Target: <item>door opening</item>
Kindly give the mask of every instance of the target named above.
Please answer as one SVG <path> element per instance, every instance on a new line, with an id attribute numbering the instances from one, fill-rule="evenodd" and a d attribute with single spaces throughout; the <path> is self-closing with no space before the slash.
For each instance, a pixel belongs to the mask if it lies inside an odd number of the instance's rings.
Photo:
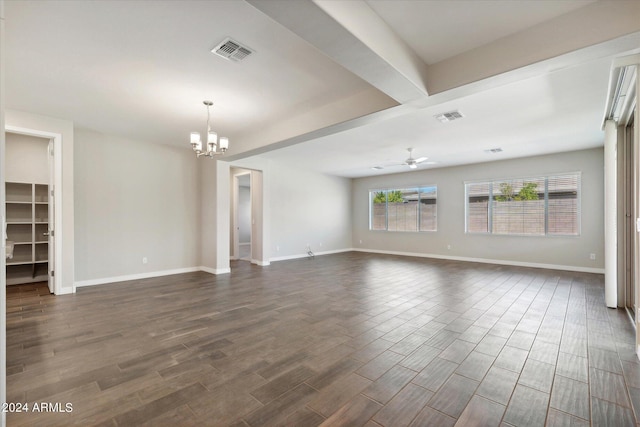
<path id="1" fill-rule="evenodd" d="M 251 261 L 252 248 L 251 245 L 252 241 L 251 228 L 251 196 L 250 173 L 238 175 L 236 180 L 237 186 L 237 205 L 236 214 L 237 220 L 236 237 L 238 241 L 238 259 L 246 261 Z"/>
<path id="2" fill-rule="evenodd" d="M 230 226 L 229 230 L 230 260 L 245 260 L 260 266 L 269 266 L 268 254 L 265 249 L 268 245 L 268 236 L 264 229 L 265 215 L 264 185 L 263 174 L 261 170 L 237 167 L 230 167 Z"/>
<path id="3" fill-rule="evenodd" d="M 635 247 L 633 238 L 635 229 L 634 216 L 635 194 L 633 182 L 634 168 L 633 119 L 629 125 L 624 129 L 624 138 L 621 142 L 621 151 L 619 158 L 621 162 L 622 176 L 620 190 L 622 198 L 621 203 L 622 210 L 621 215 L 622 222 L 619 245 L 622 252 L 620 258 L 621 265 L 619 269 L 620 280 L 622 280 L 625 293 L 625 306 L 635 323 L 636 312 L 634 276 L 635 278 Z"/>
<path id="4" fill-rule="evenodd" d="M 624 223 L 622 224 L 624 236 L 621 243 L 623 248 L 624 253 L 621 260 L 623 265 L 620 272 L 622 274 L 625 287 L 625 306 L 636 325 L 637 307 L 636 290 L 637 284 L 635 281 L 637 265 L 636 262 L 636 247 L 633 237 L 635 233 L 636 224 L 634 222 L 634 207 L 637 202 L 636 197 L 636 187 L 634 184 L 634 160 L 637 154 L 637 142 L 634 142 L 635 132 L 635 110 L 632 114 L 628 123 L 624 130 L 623 151 L 622 155 L 624 179 L 621 190 L 623 194 Z"/>
<path id="5" fill-rule="evenodd" d="M 12 285 L 41 282 L 48 282 L 49 291 L 55 293 L 54 263 L 55 245 L 52 240 L 54 220 L 53 216 L 55 199 L 52 194 L 54 173 L 53 148 L 53 139 L 11 132 L 6 132 L 5 158 L 6 162 L 4 179 L 6 199 L 5 203 L 6 213 L 6 222 L 5 237 L 7 250 L 6 269 L 6 284 Z"/>
<path id="6" fill-rule="evenodd" d="M 231 207 L 230 230 L 230 259 L 235 260 L 252 261 L 252 232 L 253 224 L 252 217 L 251 170 L 238 168 L 231 168 L 231 192 L 232 198 L 230 206 Z"/>

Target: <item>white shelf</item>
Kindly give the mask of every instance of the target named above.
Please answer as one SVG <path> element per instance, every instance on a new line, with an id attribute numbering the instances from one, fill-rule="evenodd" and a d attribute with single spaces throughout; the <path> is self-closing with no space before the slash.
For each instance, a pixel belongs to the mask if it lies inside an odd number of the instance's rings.
<path id="1" fill-rule="evenodd" d="M 8 285 L 44 281 L 48 279 L 48 239 L 42 234 L 48 231 L 48 186 L 41 184 L 6 182 L 6 197 L 7 235 L 9 240 L 14 242 L 14 258 L 6 260 L 6 277 Z"/>
<path id="2" fill-rule="evenodd" d="M 6 193 L 5 200 L 12 202 L 26 202 L 30 203 L 33 199 L 33 184 L 27 183 L 22 183 L 6 182 Z"/>

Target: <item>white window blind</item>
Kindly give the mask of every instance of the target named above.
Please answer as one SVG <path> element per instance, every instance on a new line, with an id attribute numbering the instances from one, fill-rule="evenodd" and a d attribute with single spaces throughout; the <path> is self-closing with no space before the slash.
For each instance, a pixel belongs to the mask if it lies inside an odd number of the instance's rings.
<path id="1" fill-rule="evenodd" d="M 544 178 L 528 179 L 506 180 L 493 182 L 492 219 L 492 234 L 512 234 L 545 235 L 545 219 Z"/>
<path id="2" fill-rule="evenodd" d="M 373 190 L 369 191 L 370 205 L 370 214 L 369 218 L 370 230 L 415 232 L 420 231 L 437 231 L 437 186 L 422 186 L 399 189 L 385 189 Z"/>
<path id="3" fill-rule="evenodd" d="M 580 173 L 563 175 L 467 183 L 465 187 L 466 193 L 466 232 L 471 233 L 487 233 L 509 235 L 578 235 L 580 231 L 580 213 L 579 209 Z"/>
<path id="4" fill-rule="evenodd" d="M 471 183 L 466 185 L 467 215 L 467 225 L 466 223 L 467 232 L 474 233 L 487 233 L 489 230 L 489 203 L 491 183 L 487 182 L 483 182 L 481 183 Z"/>
<path id="5" fill-rule="evenodd" d="M 580 228 L 579 220 L 581 215 L 578 197 L 580 181 L 578 174 L 570 175 L 554 176 L 548 178 L 548 234 L 553 235 L 578 235 Z"/>

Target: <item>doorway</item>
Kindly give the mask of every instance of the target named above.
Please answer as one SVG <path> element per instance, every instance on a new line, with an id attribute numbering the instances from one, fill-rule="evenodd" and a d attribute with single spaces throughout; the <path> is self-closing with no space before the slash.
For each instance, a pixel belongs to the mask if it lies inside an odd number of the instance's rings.
<path id="1" fill-rule="evenodd" d="M 229 260 L 246 260 L 258 266 L 266 266 L 270 264 L 268 254 L 269 237 L 264 225 L 268 220 L 268 210 L 265 201 L 265 182 L 262 170 L 236 166 L 232 166 L 229 170 L 230 175 L 229 186 L 230 201 L 229 206 L 230 219 L 229 224 Z M 241 242 L 245 244 L 241 246 Z"/>
<path id="2" fill-rule="evenodd" d="M 619 229 L 618 262 L 618 279 L 621 284 L 619 288 L 624 289 L 624 306 L 635 324 L 637 315 L 635 273 L 636 265 L 635 261 L 636 255 L 634 238 L 636 225 L 634 219 L 634 209 L 636 202 L 634 179 L 635 146 L 634 141 L 634 113 L 626 126 L 622 128 L 619 140 L 618 155 L 621 180 L 619 184 L 621 199 L 619 203 L 620 212 L 619 217 L 620 225 Z"/>
<path id="3" fill-rule="evenodd" d="M 250 173 L 246 173 L 236 176 L 235 182 L 236 188 L 236 207 L 235 211 L 236 221 L 236 238 L 238 246 L 238 260 L 251 261 L 251 255 L 252 251 L 251 244 L 252 240 L 251 229 L 251 192 Z"/>
<path id="4" fill-rule="evenodd" d="M 57 255 L 60 245 L 55 243 L 55 233 L 57 198 L 54 190 L 56 177 L 56 146 L 60 141 L 59 135 L 50 135 L 8 129 L 5 133 L 5 165 L 3 177 L 5 192 L 6 225 L 5 234 L 5 244 L 7 252 L 5 276 L 7 286 L 41 282 L 46 282 L 50 293 L 59 293 L 56 285 L 55 270 Z"/>

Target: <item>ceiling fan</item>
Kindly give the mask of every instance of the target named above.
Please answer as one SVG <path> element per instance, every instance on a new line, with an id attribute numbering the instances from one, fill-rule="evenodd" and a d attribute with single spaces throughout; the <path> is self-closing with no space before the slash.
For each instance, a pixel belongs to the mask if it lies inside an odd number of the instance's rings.
<path id="1" fill-rule="evenodd" d="M 408 165 L 409 167 L 413 169 L 417 168 L 417 165 L 427 160 L 429 158 L 425 157 L 421 157 L 416 159 L 413 158 L 413 148 L 408 148 L 409 156 L 409 157 L 405 162 L 404 164 Z"/>
<path id="2" fill-rule="evenodd" d="M 428 159 L 428 157 L 413 158 L 413 148 L 406 148 L 409 153 L 409 158 L 407 159 L 402 163 L 390 165 L 388 166 L 402 166 L 406 165 L 410 167 L 412 169 L 416 169 L 418 164 L 422 163 Z M 379 169 L 377 170 L 384 169 L 384 167 L 382 166 L 376 166 L 372 168 L 375 169 Z M 436 163 L 434 162 L 428 162 L 431 163 Z"/>

